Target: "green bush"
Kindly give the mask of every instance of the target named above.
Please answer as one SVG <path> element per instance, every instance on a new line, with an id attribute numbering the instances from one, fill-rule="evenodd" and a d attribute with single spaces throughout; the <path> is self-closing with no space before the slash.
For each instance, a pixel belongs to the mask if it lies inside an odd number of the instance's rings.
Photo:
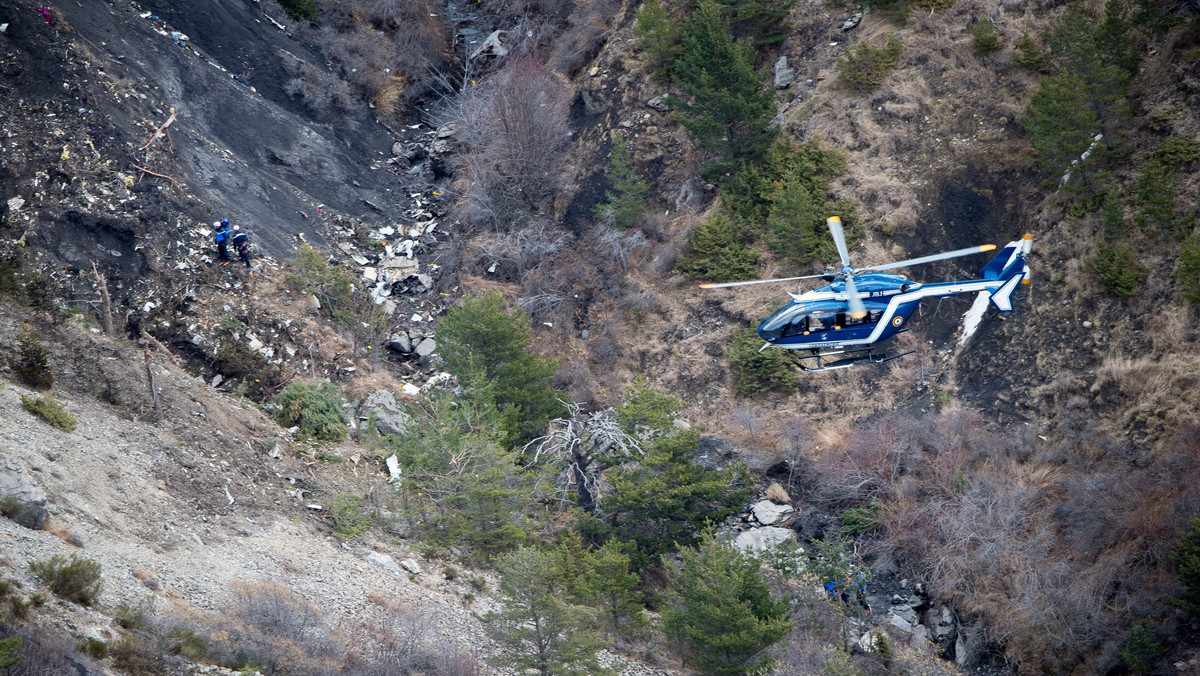
<path id="1" fill-rule="evenodd" d="M 895 67 L 902 49 L 902 44 L 896 34 L 888 33 L 886 44 L 882 47 L 874 47 L 864 41 L 847 50 L 846 54 L 838 58 L 836 65 L 842 85 L 853 92 L 861 94 L 874 90 L 889 76 Z"/>
<path id="2" fill-rule="evenodd" d="M 1193 236 L 1184 242 L 1180 251 L 1178 277 L 1183 297 L 1191 302 L 1200 303 L 1200 238 Z"/>
<path id="3" fill-rule="evenodd" d="M 279 367 L 271 364 L 261 353 L 253 349 L 244 341 L 231 338 L 222 341 L 214 356 L 213 369 L 230 380 L 240 380 L 247 395 L 256 400 L 262 400 L 279 382 L 281 373 Z"/>
<path id="4" fill-rule="evenodd" d="M 27 386 L 40 390 L 49 390 L 52 386 L 54 379 L 48 365 L 50 351 L 42 345 L 37 331 L 31 324 L 23 323 L 17 337 L 18 344 L 16 353 L 12 358 L 11 365 L 19 381 Z"/>
<path id="5" fill-rule="evenodd" d="M 348 428 L 342 412 L 342 402 L 336 388 L 331 383 L 310 384 L 292 383 L 276 396 L 274 402 L 279 407 L 275 419 L 285 427 L 297 426 L 302 435 L 321 441 L 337 442 L 345 439 L 348 434 Z"/>
<path id="6" fill-rule="evenodd" d="M 1125 244 L 1106 243 L 1099 244 L 1096 254 L 1084 261 L 1084 268 L 1096 277 L 1102 288 L 1118 296 L 1127 297 L 1135 295 L 1135 289 L 1147 278 L 1148 268 L 1138 261 L 1132 248 Z"/>
<path id="7" fill-rule="evenodd" d="M 1185 588 L 1181 599 L 1171 599 L 1171 603 L 1195 614 L 1200 614 L 1200 517 L 1193 516 L 1190 521 L 1190 529 L 1180 537 L 1174 550 L 1171 554 L 1171 560 L 1180 569 L 1180 580 Z"/>
<path id="8" fill-rule="evenodd" d="M 878 526 L 877 515 L 882 506 L 880 502 L 873 502 L 865 507 L 853 507 L 846 510 L 840 515 L 840 520 L 846 532 L 856 536 L 872 531 Z"/>
<path id="9" fill-rule="evenodd" d="M 1124 647 L 1119 656 L 1121 660 L 1132 674 L 1139 675 L 1149 674 L 1156 658 L 1164 652 L 1163 648 L 1155 639 L 1154 634 L 1149 627 L 1149 619 L 1143 619 L 1131 630 Z"/>
<path id="10" fill-rule="evenodd" d="M 288 16 L 294 20 L 306 20 L 314 24 L 319 18 L 316 6 L 316 0 L 279 0 Z"/>
<path id="11" fill-rule="evenodd" d="M 632 30 L 647 65 L 652 71 L 661 76 L 669 75 L 676 60 L 682 52 L 682 39 L 683 31 L 681 22 L 671 17 L 667 10 L 659 0 L 647 0 L 636 13 L 637 22 Z"/>
<path id="12" fill-rule="evenodd" d="M 1022 37 L 1016 44 L 1017 53 L 1013 56 L 1013 63 L 1018 67 L 1037 74 L 1046 75 L 1052 73 L 1052 65 L 1049 53 L 1038 44 L 1027 32 L 1023 32 Z"/>
<path id="13" fill-rule="evenodd" d="M 108 654 L 108 646 L 105 641 L 91 637 L 84 637 L 79 640 L 76 645 L 76 650 L 81 653 L 98 660 L 103 660 L 107 658 Z"/>
<path id="14" fill-rule="evenodd" d="M 612 150 L 611 169 L 607 175 L 612 183 L 613 189 L 606 192 L 606 201 L 594 208 L 593 215 L 597 222 L 621 228 L 631 228 L 640 225 L 646 206 L 646 195 L 650 187 L 637 171 L 625 136 L 618 135 L 613 139 Z"/>
<path id="15" fill-rule="evenodd" d="M 369 515 L 363 513 L 361 506 L 362 501 L 361 497 L 348 493 L 342 493 L 335 498 L 330 507 L 330 515 L 337 533 L 345 537 L 357 537 L 371 528 L 371 520 Z"/>
<path id="16" fill-rule="evenodd" d="M 786 350 L 774 348 L 760 350 L 762 343 L 753 329 L 746 328 L 735 333 L 731 348 L 730 359 L 730 366 L 737 382 L 737 390 L 740 395 L 750 397 L 761 395 L 770 391 L 794 388 L 799 382 L 796 364 Z"/>
<path id="17" fill-rule="evenodd" d="M 738 281 L 755 277 L 758 255 L 741 243 L 741 239 L 729 219 L 718 213 L 692 233 L 687 250 L 680 256 L 677 266 L 684 274 L 692 278 L 716 282 Z"/>
<path id="18" fill-rule="evenodd" d="M 88 606 L 97 601 L 102 589 L 101 566 L 98 562 L 76 555 L 69 557 L 55 556 L 50 559 L 31 561 L 29 566 L 34 575 L 54 593 L 61 598 Z"/>
<path id="19" fill-rule="evenodd" d="M 53 426 L 66 432 L 72 432 L 76 427 L 76 419 L 62 407 L 60 403 L 51 396 L 39 397 L 33 397 L 21 395 L 22 406 L 28 411 L 40 417 Z"/>
<path id="20" fill-rule="evenodd" d="M 980 56 L 986 56 L 1000 50 L 1003 46 L 1002 40 L 991 21 L 977 21 L 972 25 L 971 30 L 974 42 L 975 50 Z"/>

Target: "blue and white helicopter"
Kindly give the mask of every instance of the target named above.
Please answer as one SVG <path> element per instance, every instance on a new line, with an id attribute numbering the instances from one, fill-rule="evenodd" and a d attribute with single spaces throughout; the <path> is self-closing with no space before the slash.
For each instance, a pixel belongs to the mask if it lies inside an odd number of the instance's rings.
<path id="1" fill-rule="evenodd" d="M 1027 258 L 1031 251 L 1032 234 L 1008 244 L 981 270 L 980 279 L 924 284 L 910 281 L 901 275 L 881 272 L 995 250 L 995 245 L 982 245 L 886 264 L 857 269 L 850 266 L 841 218 L 829 217 L 827 221 L 843 266 L 837 273 L 796 277 L 700 285 L 704 288 L 718 288 L 822 278 L 831 284 L 800 294 L 788 293 L 794 299 L 759 323 L 757 333 L 767 343 L 762 346 L 807 351 L 799 358 L 816 360 L 812 365 L 801 365 L 806 370 L 815 371 L 845 368 L 861 363 L 881 363 L 912 353 L 880 354 L 876 347 L 897 334 L 908 330 L 908 321 L 922 299 L 989 291 L 991 303 L 1001 312 L 1012 312 L 1013 291 L 1020 285 L 1031 282 Z"/>

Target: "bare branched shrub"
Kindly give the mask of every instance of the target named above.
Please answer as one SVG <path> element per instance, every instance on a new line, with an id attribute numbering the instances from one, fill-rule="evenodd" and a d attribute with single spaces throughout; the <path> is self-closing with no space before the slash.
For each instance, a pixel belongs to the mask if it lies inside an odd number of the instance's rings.
<path id="1" fill-rule="evenodd" d="M 638 230 L 628 231 L 610 227 L 601 227 L 596 236 L 600 251 L 604 257 L 616 263 L 622 271 L 626 270 L 630 259 L 632 255 L 648 247 L 647 238 Z"/>
<path id="2" fill-rule="evenodd" d="M 349 84 L 331 73 L 306 63 L 297 63 L 295 77 L 284 84 L 284 91 L 291 96 L 299 96 L 306 106 L 321 114 L 330 114 L 337 111 L 348 112 L 354 110 L 355 98 Z"/>
<path id="3" fill-rule="evenodd" d="M 478 238 L 471 243 L 476 261 L 491 274 L 498 274 L 505 278 L 520 282 L 531 272 L 560 251 L 567 244 L 567 236 L 565 232 L 543 222 L 535 221 L 517 229 L 492 233 Z"/>
<path id="4" fill-rule="evenodd" d="M 447 113 L 457 128 L 463 151 L 457 155 L 462 178 L 459 187 L 461 215 L 477 224 L 486 224 L 496 229 L 507 229 L 528 215 L 544 212 L 547 198 L 559 188 L 569 137 L 567 118 L 570 102 L 569 90 L 563 81 L 531 56 L 518 56 L 477 86 L 467 87 Z"/>
<path id="5" fill-rule="evenodd" d="M 398 602 L 389 600 L 371 608 L 362 622 L 349 631 L 350 644 L 354 647 L 348 657 L 344 672 L 372 676 L 390 676 L 394 674 L 423 673 L 437 673 L 438 663 L 443 656 L 436 653 L 431 636 L 434 616 L 424 609 L 406 607 Z"/>
<path id="6" fill-rule="evenodd" d="M 299 641 L 305 640 L 313 630 L 322 626 L 321 613 L 301 596 L 281 585 L 273 583 L 239 583 L 232 588 L 235 604 L 233 612 L 237 618 L 266 634 L 284 637 Z"/>

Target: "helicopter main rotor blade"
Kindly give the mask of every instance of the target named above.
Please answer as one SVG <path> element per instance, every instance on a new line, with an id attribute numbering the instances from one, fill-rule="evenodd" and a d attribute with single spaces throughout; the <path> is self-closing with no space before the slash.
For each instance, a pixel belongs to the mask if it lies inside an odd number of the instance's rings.
<path id="1" fill-rule="evenodd" d="M 844 278 L 845 290 L 849 298 L 848 316 L 858 319 L 866 316 L 867 311 L 861 299 L 861 295 L 854 282 L 853 274 L 849 274 Z"/>
<path id="2" fill-rule="evenodd" d="M 991 244 L 987 244 L 912 259 L 886 264 L 864 267 L 855 272 L 880 271 L 901 268 L 964 256 L 993 250 L 997 247 Z"/>
<path id="3" fill-rule="evenodd" d="M 826 277 L 826 274 L 813 275 L 785 278 L 781 278 L 735 282 L 719 283 L 709 283 L 701 284 L 699 288 L 721 288 L 750 285 L 773 283 L 793 281 Z"/>
<path id="4" fill-rule="evenodd" d="M 827 225 L 831 232 L 840 257 L 843 268 L 850 266 L 848 252 L 846 245 L 843 226 L 839 216 L 827 217 Z"/>

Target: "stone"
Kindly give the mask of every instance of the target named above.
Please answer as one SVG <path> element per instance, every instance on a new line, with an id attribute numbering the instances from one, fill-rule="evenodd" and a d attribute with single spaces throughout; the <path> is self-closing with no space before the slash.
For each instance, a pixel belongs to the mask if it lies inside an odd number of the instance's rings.
<path id="1" fill-rule="evenodd" d="M 895 627 L 907 633 L 912 633 L 912 625 L 905 619 L 897 615 L 890 615 L 890 623 Z"/>
<path id="2" fill-rule="evenodd" d="M 580 99 L 583 104 L 585 113 L 589 116 L 595 116 L 600 115 L 606 112 L 610 109 L 610 105 L 597 95 L 587 90 L 580 91 Z"/>
<path id="3" fill-rule="evenodd" d="M 391 556 L 383 553 L 375 552 L 370 552 L 365 556 L 366 560 L 386 570 L 398 573 L 401 573 L 401 568 Z"/>
<path id="4" fill-rule="evenodd" d="M 880 642 L 876 631 L 872 630 L 863 634 L 858 641 L 857 645 L 860 650 L 865 653 L 874 653 L 879 646 Z"/>
<path id="5" fill-rule="evenodd" d="M 773 64 L 774 80 L 774 87 L 777 89 L 786 89 L 794 82 L 797 77 L 797 71 L 789 66 L 786 55 L 781 55 L 777 61 Z"/>
<path id="6" fill-rule="evenodd" d="M 769 500 L 764 500 L 754 504 L 751 508 L 755 518 L 760 523 L 767 525 L 775 524 L 795 510 L 789 505 L 779 505 Z"/>
<path id="7" fill-rule="evenodd" d="M 677 213 L 689 210 L 699 213 L 703 208 L 706 201 L 704 188 L 705 184 L 703 180 L 697 177 L 693 177 L 684 182 L 681 186 L 675 202 L 675 209 Z"/>
<path id="8" fill-rule="evenodd" d="M 366 415 L 374 417 L 377 430 L 382 435 L 404 435 L 412 424 L 411 417 L 400 408 L 391 392 L 384 390 L 378 390 L 367 397 L 362 404 L 362 410 Z"/>
<path id="9" fill-rule="evenodd" d="M 10 460 L 0 460 L 0 498 L 4 503 L 5 511 L 13 511 L 8 517 L 20 525 L 35 530 L 41 530 L 48 517 L 47 501 L 44 491 L 32 482 L 21 467 Z"/>
<path id="10" fill-rule="evenodd" d="M 795 538 L 794 532 L 789 529 L 769 526 L 740 532 L 734 539 L 734 546 L 744 553 L 753 555 Z"/>
<path id="11" fill-rule="evenodd" d="M 224 379 L 224 375 L 218 374 L 213 377 L 212 381 L 211 386 L 215 388 L 220 386 Z"/>
<path id="12" fill-rule="evenodd" d="M 392 335 L 385 344 L 385 348 L 398 352 L 406 354 L 412 352 L 413 348 L 412 342 L 409 336 L 406 332 L 402 331 Z"/>
<path id="13" fill-rule="evenodd" d="M 842 24 L 841 28 L 843 32 L 849 31 L 857 27 L 862 21 L 864 14 L 861 12 L 857 12 Z"/>
<path id="14" fill-rule="evenodd" d="M 775 482 L 770 485 L 767 490 L 765 496 L 770 501 L 780 505 L 790 504 L 790 497 L 779 483 Z"/>
<path id="15" fill-rule="evenodd" d="M 662 94 L 651 98 L 646 104 L 648 107 L 661 112 L 669 112 L 668 95 Z"/>
<path id="16" fill-rule="evenodd" d="M 410 559 L 405 559 L 400 562 L 400 566 L 411 574 L 414 575 L 421 575 L 423 572 L 419 564 L 415 559 L 409 558 Z"/>
<path id="17" fill-rule="evenodd" d="M 422 290 L 428 290 L 432 288 L 433 282 L 432 277 L 427 274 L 422 273 L 415 276 L 418 283 L 422 286 Z"/>
<path id="18" fill-rule="evenodd" d="M 416 353 L 421 357 L 430 357 L 436 350 L 436 342 L 431 338 L 424 338 L 416 347 Z"/>

